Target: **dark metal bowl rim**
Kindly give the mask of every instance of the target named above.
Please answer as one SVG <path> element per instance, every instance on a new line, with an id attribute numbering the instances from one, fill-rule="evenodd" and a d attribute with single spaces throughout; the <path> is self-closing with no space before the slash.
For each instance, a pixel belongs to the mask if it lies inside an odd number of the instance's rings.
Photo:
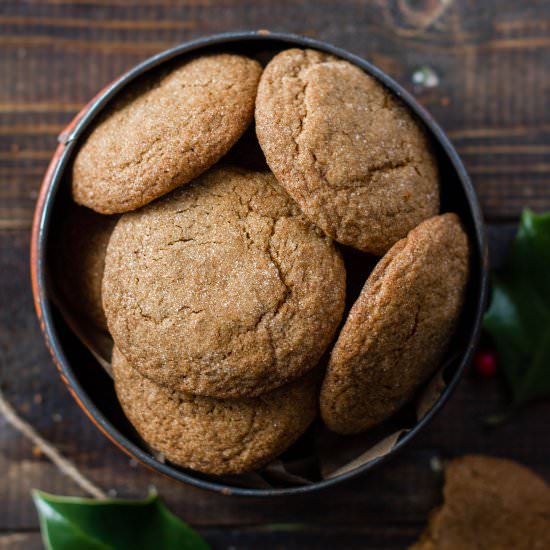
<path id="1" fill-rule="evenodd" d="M 35 213 L 31 243 L 31 271 L 33 282 L 33 291 L 37 312 L 47 345 L 71 393 L 104 434 L 128 454 L 153 469 L 170 477 L 197 487 L 229 495 L 259 496 L 292 495 L 311 492 L 332 486 L 355 477 L 378 466 L 397 453 L 424 428 L 443 406 L 455 389 L 470 361 L 479 333 L 486 300 L 488 280 L 486 236 L 481 212 L 477 197 L 469 177 L 458 155 L 447 136 L 426 110 L 418 103 L 414 97 L 389 76 L 365 60 L 338 47 L 313 39 L 292 34 L 261 30 L 223 33 L 186 42 L 155 55 L 133 68 L 98 94 L 75 118 L 67 130 L 58 137 L 63 150 L 55 156 L 45 177 Z M 409 431 L 400 439 L 391 452 L 349 472 L 333 478 L 298 487 L 263 489 L 234 487 L 223 483 L 201 479 L 158 461 L 130 441 L 113 426 L 96 407 L 76 378 L 66 357 L 52 321 L 51 308 L 46 292 L 46 239 L 55 196 L 64 172 L 78 139 L 111 98 L 130 82 L 152 68 L 177 56 L 208 46 L 248 41 L 265 41 L 284 42 L 290 46 L 309 47 L 327 52 L 349 61 L 376 77 L 406 103 L 424 123 L 443 149 L 457 174 L 465 193 L 474 224 L 476 239 L 476 253 L 480 259 L 480 271 L 471 275 L 479 277 L 480 286 L 474 324 L 470 327 L 469 344 L 453 377 L 431 410 Z"/>

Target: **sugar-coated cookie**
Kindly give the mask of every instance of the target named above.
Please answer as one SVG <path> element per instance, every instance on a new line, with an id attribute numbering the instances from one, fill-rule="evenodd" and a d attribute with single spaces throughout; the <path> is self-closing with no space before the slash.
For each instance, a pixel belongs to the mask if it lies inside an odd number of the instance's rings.
<path id="1" fill-rule="evenodd" d="M 302 435 L 317 415 L 318 386 L 316 373 L 312 372 L 301 378 L 264 395 L 254 398 L 224 400 L 190 395 L 161 387 L 144 377 L 132 367 L 115 347 L 112 363 L 116 392 L 125 413 L 143 439 L 154 449 L 175 464 L 211 474 L 239 473 L 261 467 L 283 452 Z"/>
<path id="2" fill-rule="evenodd" d="M 396 243 L 377 265 L 367 280 L 359 297 L 353 306 L 331 353 L 320 399 L 322 417 L 329 428 L 341 434 L 361 432 L 385 420 L 405 404 L 417 389 L 437 368 L 455 328 L 461 309 L 468 277 L 469 255 L 468 239 L 456 214 L 445 214 L 428 219 L 410 232 L 406 238 Z"/>
<path id="3" fill-rule="evenodd" d="M 532 471 L 510 460 L 472 455 L 453 460 L 446 468 L 444 495 L 444 504 L 431 514 L 428 527 L 420 539 L 410 550 L 466 550 L 477 548 L 488 550 L 544 550 L 550 547 L 550 487 Z"/>
<path id="4" fill-rule="evenodd" d="M 102 331 L 107 331 L 107 324 L 102 304 L 101 289 L 107 247 L 109 239 L 118 218 L 114 216 L 104 216 L 70 202 L 60 213 L 63 217 L 55 228 L 51 252 L 52 266 L 55 277 L 56 289 L 69 308 L 75 313 L 81 315 Z"/>
<path id="5" fill-rule="evenodd" d="M 246 57 L 230 54 L 213 54 L 188 60 L 163 75 L 141 81 L 117 98 L 93 128 L 75 157 L 72 173 L 72 193 L 75 201 L 104 214 L 127 212 L 139 208 L 175 188 L 190 181 L 218 161 L 237 141 L 252 121 L 256 91 L 261 69 L 259 63 Z"/>
<path id="6" fill-rule="evenodd" d="M 439 212 L 439 193 L 437 164 L 424 131 L 402 102 L 379 82 L 351 63 L 314 50 L 289 49 L 276 55 L 264 70 L 259 84 L 255 112 L 257 136 L 271 170 L 309 218 L 338 242 L 380 256 L 422 221 Z"/>
<path id="7" fill-rule="evenodd" d="M 336 332 L 343 313 L 345 294 L 345 267 L 332 241 L 306 219 L 292 200 L 280 187 L 272 175 L 233 168 L 215 168 L 193 183 L 138 211 L 123 215 L 115 228 L 108 247 L 103 285 L 103 301 L 110 331 L 118 348 L 143 375 L 172 389 L 220 398 L 255 396 L 275 388 L 315 367 Z"/>

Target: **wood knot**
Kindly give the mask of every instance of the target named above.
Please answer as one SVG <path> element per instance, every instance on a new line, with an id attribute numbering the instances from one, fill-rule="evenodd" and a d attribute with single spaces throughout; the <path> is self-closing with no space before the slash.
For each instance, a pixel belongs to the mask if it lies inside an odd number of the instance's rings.
<path id="1" fill-rule="evenodd" d="M 454 0 L 396 0 L 392 11 L 394 12 L 395 18 L 401 25 L 421 30 L 426 29 L 431 26 L 442 17 L 447 10 L 452 4 Z"/>

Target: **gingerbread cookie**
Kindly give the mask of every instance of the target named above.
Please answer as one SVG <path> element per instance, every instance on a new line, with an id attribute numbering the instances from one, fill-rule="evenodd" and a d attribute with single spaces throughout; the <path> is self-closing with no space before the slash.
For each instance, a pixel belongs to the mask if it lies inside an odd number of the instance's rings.
<path id="1" fill-rule="evenodd" d="M 84 317 L 102 331 L 107 331 L 107 324 L 102 304 L 101 289 L 107 246 L 118 217 L 114 216 L 103 216 L 71 202 L 61 213 L 63 218 L 55 230 L 55 236 L 52 240 L 52 262 L 57 290 L 72 310 Z"/>
<path id="2" fill-rule="evenodd" d="M 214 54 L 188 60 L 158 78 L 142 81 L 116 99 L 93 128 L 75 158 L 72 174 L 72 193 L 75 201 L 104 214 L 127 212 L 138 208 L 196 177 L 218 161 L 242 135 L 252 120 L 256 90 L 261 70 L 259 63 L 246 57 L 230 54 Z"/>
<path id="3" fill-rule="evenodd" d="M 475 548 L 490 550 L 542 550 L 550 548 L 550 488 L 543 480 L 528 469 L 509 460 L 480 456 L 467 456 L 452 461 L 446 469 L 444 496 L 445 503 L 431 514 L 428 528 L 419 541 L 409 550 L 467 550 Z"/>
<path id="4" fill-rule="evenodd" d="M 353 306 L 332 351 L 321 393 L 321 414 L 328 427 L 336 432 L 344 434 L 361 432 L 385 420 L 405 404 L 417 389 L 437 368 L 456 325 L 462 306 L 468 275 L 469 246 L 467 237 L 456 214 L 445 214 L 427 220 L 411 231 L 407 237 L 395 244 L 381 260 L 369 277 L 359 297 Z"/>
<path id="5" fill-rule="evenodd" d="M 256 103 L 256 132 L 270 168 L 280 182 L 312 221 L 338 242 L 380 256 L 422 221 L 438 213 L 439 205 L 438 169 L 429 142 L 423 130 L 404 104 L 378 81 L 350 63 L 314 50 L 289 49 L 276 55 L 267 66 L 261 77 Z"/>
<path id="6" fill-rule="evenodd" d="M 289 384 L 256 398 L 225 400 L 194 396 L 161 387 L 147 379 L 131 366 L 115 347 L 112 363 L 116 392 L 125 413 L 143 439 L 155 450 L 172 462 L 181 466 L 212 474 L 240 473 L 261 467 L 286 450 L 306 430 L 317 414 L 317 394 L 318 388 L 316 373 L 311 373 Z"/>
<path id="7" fill-rule="evenodd" d="M 109 243 L 103 287 L 103 300 L 110 331 L 118 348 L 141 373 L 159 384 L 176 390 L 219 398 L 256 396 L 277 387 L 315 367 L 334 335 L 343 313 L 345 293 L 345 269 L 341 258 L 330 239 L 308 221 L 271 174 L 246 171 L 234 168 L 217 168 L 198 178 L 195 182 L 140 210 L 121 217 Z"/>

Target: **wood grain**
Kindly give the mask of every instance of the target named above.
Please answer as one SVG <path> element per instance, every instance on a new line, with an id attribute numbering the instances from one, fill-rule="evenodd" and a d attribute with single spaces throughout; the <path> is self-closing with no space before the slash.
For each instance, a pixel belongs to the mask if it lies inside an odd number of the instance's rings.
<path id="1" fill-rule="evenodd" d="M 420 533 L 429 510 L 440 500 L 441 475 L 432 467 L 439 460 L 473 451 L 509 457 L 526 463 L 550 481 L 550 450 L 547 427 L 550 403 L 540 403 L 523 412 L 514 422 L 494 431 L 486 431 L 481 420 L 500 406 L 505 396 L 498 380 L 482 381 L 469 374 L 440 416 L 399 458 L 368 476 L 315 496 L 274 500 L 230 499 L 184 487 L 150 472 L 128 460 L 93 427 L 63 388 L 45 348 L 33 311 L 28 278 L 28 232 L 39 185 L 59 133 L 90 97 L 119 75 L 153 53 L 194 37 L 232 30 L 265 28 L 309 35 L 340 45 L 372 61 L 409 89 L 442 125 L 460 152 L 476 186 L 488 221 L 492 263 L 498 266 L 508 250 L 518 214 L 525 205 L 540 211 L 550 209 L 550 37 L 550 3 L 533 0 L 457 0 L 444 2 L 333 0 L 198 0 L 179 2 L 171 0 L 26 0 L 0 3 L 0 278 L 0 385 L 17 410 L 83 470 L 94 482 L 120 496 L 144 496 L 154 485 L 177 514 L 198 527 L 215 548 L 404 548 Z M 39 548 L 38 523 L 28 492 L 33 487 L 63 494 L 79 494 L 78 489 L 0 418 L 0 548 Z M 426 65 L 437 75 L 436 87 L 413 84 L 413 73 Z M 278 525 L 302 523 L 304 528 Z"/>
<path id="2" fill-rule="evenodd" d="M 353 528 L 348 527 L 337 529 L 297 529 L 290 526 L 277 526 L 273 527 L 240 527 L 236 529 L 199 529 L 200 534 L 209 542 L 214 549 L 222 549 L 255 550 L 267 548 L 275 548 L 289 550 L 317 550 L 321 548 L 344 548 L 348 550 L 356 550 L 368 548 L 375 548 L 379 550 L 398 548 L 404 548 L 413 540 L 416 533 L 416 529 L 406 526 L 357 527 Z M 0 550 L 39 550 L 43 548 L 39 534 L 35 532 L 20 532 L 0 535 Z M 272 546 L 274 540 L 277 540 L 276 546 Z"/>
<path id="3" fill-rule="evenodd" d="M 489 220 L 512 220 L 525 205 L 541 211 L 550 207 L 550 173 L 549 169 L 550 115 L 545 107 L 549 101 L 550 60 L 549 49 L 550 3 L 493 0 L 477 3 L 456 0 L 428 10 L 417 7 L 423 3 L 406 1 L 396 2 L 266 2 L 251 1 L 149 2 L 3 2 L 0 11 L 0 131 L 0 228 L 21 228 L 30 223 L 35 192 L 56 142 L 56 136 L 83 104 L 104 85 L 146 57 L 184 40 L 205 34 L 243 28 L 266 28 L 309 34 L 348 48 L 374 62 L 411 90 L 444 127 L 455 142 L 473 178 Z M 438 74 L 439 84 L 434 88 L 414 87 L 411 78 L 416 68 L 428 65 Z"/>
<path id="4" fill-rule="evenodd" d="M 6 296 L 12 297 L 0 311 L 0 345 L 2 352 L 0 376 L 3 391 L 21 414 L 78 465 L 85 474 L 98 485 L 118 496 L 144 497 L 153 485 L 177 514 L 196 526 L 219 529 L 279 523 L 306 524 L 305 533 L 313 529 L 310 540 L 303 532 L 296 543 L 277 534 L 270 538 L 263 532 L 266 549 L 282 540 L 289 541 L 285 548 L 313 547 L 323 528 L 332 532 L 333 541 L 349 528 L 350 548 L 359 547 L 366 531 L 378 532 L 382 540 L 383 526 L 387 526 L 389 541 L 395 532 L 395 548 L 404 547 L 399 541 L 410 540 L 421 530 L 429 511 L 440 499 L 441 474 L 433 469 L 433 459 L 443 460 L 463 453 L 478 452 L 509 457 L 529 465 L 550 481 L 550 449 L 547 436 L 547 419 L 550 412 L 550 403 L 542 403 L 529 408 L 513 422 L 493 431 L 484 430 L 483 418 L 499 409 L 505 399 L 499 380 L 483 381 L 469 374 L 461 384 L 457 393 L 427 431 L 397 459 L 371 474 L 317 495 L 272 500 L 252 499 L 232 499 L 189 488 L 152 473 L 131 461 L 101 435 L 72 400 L 59 379 L 45 349 L 32 309 L 27 273 L 28 234 L 24 231 L 0 232 L 0 259 L 1 287 Z M 28 493 L 33 487 L 61 494 L 80 494 L 79 490 L 51 464 L 0 419 L 0 471 L 4 472 L 0 486 L 0 502 L 4 503 L 0 521 L 0 533 L 37 529 L 37 519 Z M 494 263 L 498 264 L 505 254 L 515 231 L 515 226 L 490 226 L 490 232 Z"/>

